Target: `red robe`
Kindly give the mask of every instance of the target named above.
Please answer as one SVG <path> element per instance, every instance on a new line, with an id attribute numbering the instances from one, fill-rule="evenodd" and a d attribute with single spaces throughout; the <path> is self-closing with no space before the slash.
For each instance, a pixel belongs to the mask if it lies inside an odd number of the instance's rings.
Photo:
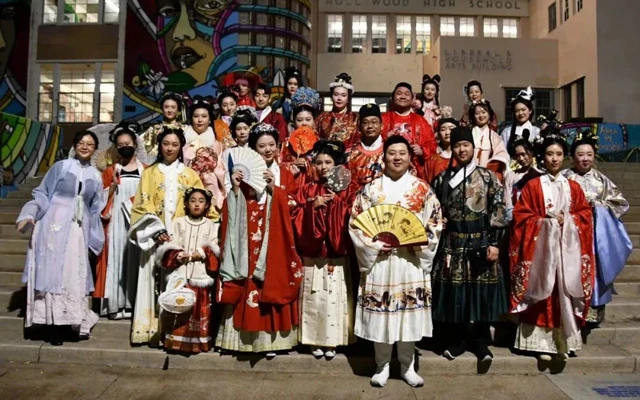
<path id="1" fill-rule="evenodd" d="M 402 116 L 393 111 L 383 113 L 382 118 L 383 127 L 382 134 L 384 140 L 389 136 L 394 135 L 401 135 L 407 139 L 411 145 L 417 144 L 422 148 L 423 156 L 414 155 L 412 161 L 412 165 L 417 172 L 417 176 L 424 180 L 424 166 L 425 160 L 435 153 L 437 146 L 433 129 L 423 117 L 411 111 L 408 115 Z"/>
<path id="2" fill-rule="evenodd" d="M 218 278 L 219 303 L 234 305 L 233 323 L 235 329 L 251 332 L 286 332 L 298 325 L 299 318 L 298 309 L 298 293 L 302 276 L 302 263 L 296 251 L 288 205 L 287 192 L 275 186 L 271 206 L 269 241 L 266 259 L 266 270 L 264 283 L 251 278 L 258 261 L 262 241 L 249 240 L 248 251 L 249 278 L 242 280 L 223 282 Z M 259 204 L 253 195 L 247 197 L 247 218 L 249 238 L 258 231 L 264 239 L 267 214 L 266 204 Z M 220 237 L 220 248 L 224 249 L 229 214 L 226 200 L 223 209 Z M 258 307 L 251 307 L 248 303 L 258 303 Z"/>
<path id="3" fill-rule="evenodd" d="M 184 337 L 184 341 L 173 340 L 169 338 L 164 339 L 164 346 L 165 350 L 170 350 L 186 353 L 196 354 L 202 352 L 208 352 L 211 348 L 212 341 L 211 336 L 212 329 L 211 322 L 212 287 L 200 287 L 191 285 L 187 282 L 186 287 L 194 291 L 196 296 L 196 302 L 194 307 L 191 312 L 178 315 L 166 313 L 162 319 L 168 322 L 162 324 L 166 330 L 170 330 L 172 335 L 176 337 Z M 178 261 L 178 256 L 183 250 L 172 250 L 164 253 L 162 260 L 162 266 L 170 270 L 174 270 L 182 266 Z M 204 262 L 208 272 L 212 273 L 218 270 L 218 260 L 213 251 L 210 247 L 202 247 L 206 257 Z"/>
<path id="4" fill-rule="evenodd" d="M 261 120 L 260 122 L 269 124 L 278 130 L 279 134 L 279 143 L 284 142 L 289 135 L 288 127 L 284 117 L 280 114 L 269 108 L 270 112 L 264 117 L 261 116 Z"/>
<path id="5" fill-rule="evenodd" d="M 331 140 L 342 141 L 347 149 L 353 146 L 359 138 L 358 124 L 359 116 L 357 112 L 348 112 L 343 112 L 338 113 L 332 112 L 324 112 L 318 116 L 315 122 L 319 136 L 324 139 Z"/>
<path id="6" fill-rule="evenodd" d="M 448 168 L 451 160 L 451 158 L 447 158 L 443 157 L 441 153 L 433 155 L 426 160 L 425 165 L 425 179 L 427 183 L 432 184 L 436 177 Z M 452 166 L 458 165 L 454 158 Z"/>
<path id="7" fill-rule="evenodd" d="M 239 107 L 242 106 L 249 106 L 255 108 L 256 106 L 254 99 L 249 95 L 246 96 L 238 98 L 237 106 Z"/>
<path id="8" fill-rule="evenodd" d="M 528 182 L 524 188 L 513 212 L 513 225 L 509 251 L 511 275 L 511 292 L 510 303 L 513 311 L 523 299 L 528 286 L 530 269 L 537 267 L 531 264 L 534 256 L 540 227 L 540 222 L 547 214 L 543 192 L 539 177 Z M 586 302 L 582 317 L 578 317 L 578 326 L 584 325 L 584 319 L 588 313 L 595 274 L 595 259 L 593 247 L 593 220 L 591 208 L 579 184 L 569 180 L 571 195 L 570 215 L 565 215 L 565 219 L 572 218 L 579 232 L 581 251 L 576 257 L 582 256 L 581 270 L 583 292 Z M 562 326 L 556 286 L 549 298 L 530 305 L 527 309 L 518 314 L 521 322 L 531 325 L 548 328 L 558 328 Z"/>
<path id="9" fill-rule="evenodd" d="M 348 191 L 337 192 L 334 198 L 325 206 L 314 208 L 313 204 L 316 197 L 331 193 L 323 183 L 315 182 L 300 189 L 298 196 L 298 205 L 292 216 L 296 241 L 296 248 L 299 254 L 304 257 L 315 258 L 319 257 L 332 258 L 345 257 L 348 253 L 350 240 L 347 227 L 351 208 Z"/>
<path id="10" fill-rule="evenodd" d="M 311 159 L 309 155 L 298 156 L 290 147 L 288 137 L 281 145 L 277 161 L 281 169 L 286 169 L 290 171 L 295 179 L 299 187 L 301 187 L 308 183 L 313 181 L 315 174 L 315 170 L 312 166 Z M 295 162 L 297 158 L 301 158 L 305 160 L 305 167 L 296 167 Z"/>
<path id="11" fill-rule="evenodd" d="M 357 142 L 349 151 L 347 166 L 352 175 L 352 184 L 357 185 L 357 189 L 361 188 L 361 187 L 382 175 L 384 166 L 383 159 L 383 146 L 380 146 L 378 149 L 371 151 L 364 148 L 361 142 Z"/>

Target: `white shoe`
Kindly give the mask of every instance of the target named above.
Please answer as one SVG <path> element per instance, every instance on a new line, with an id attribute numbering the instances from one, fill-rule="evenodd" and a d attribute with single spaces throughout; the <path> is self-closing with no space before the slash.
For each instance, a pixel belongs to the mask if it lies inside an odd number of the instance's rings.
<path id="1" fill-rule="evenodd" d="M 336 351 L 333 349 L 328 349 L 324 354 L 325 358 L 328 360 L 330 360 L 334 358 L 336 354 Z"/>
<path id="2" fill-rule="evenodd" d="M 314 347 L 316 348 L 312 348 L 312 355 L 316 358 L 318 359 L 323 357 L 324 355 L 325 357 L 325 353 L 323 349 L 319 347 Z"/>
<path id="3" fill-rule="evenodd" d="M 122 314 L 122 318 L 125 319 L 131 319 L 132 317 L 132 312 L 130 311 L 123 311 Z"/>
<path id="4" fill-rule="evenodd" d="M 408 370 L 403 374 L 401 374 L 401 377 L 412 387 L 421 387 L 424 385 L 424 381 L 412 368 Z"/>
<path id="5" fill-rule="evenodd" d="M 377 371 L 375 375 L 371 378 L 370 382 L 372 386 L 377 387 L 384 387 L 386 384 L 390 374 L 390 368 L 388 363 L 382 367 L 382 368 Z"/>
<path id="6" fill-rule="evenodd" d="M 551 355 L 547 354 L 539 354 L 538 358 L 542 361 L 547 361 L 547 362 L 552 360 L 552 359 Z"/>
<path id="7" fill-rule="evenodd" d="M 269 352 L 266 354 L 266 358 L 269 360 L 275 359 L 277 355 L 275 352 Z"/>

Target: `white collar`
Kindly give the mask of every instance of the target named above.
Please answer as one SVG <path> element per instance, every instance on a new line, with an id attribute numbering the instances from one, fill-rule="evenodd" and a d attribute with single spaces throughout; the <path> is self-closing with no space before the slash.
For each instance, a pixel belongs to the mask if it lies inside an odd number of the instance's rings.
<path id="1" fill-rule="evenodd" d="M 412 113 L 412 109 L 411 108 L 405 113 L 399 113 L 398 111 L 394 111 L 396 115 L 397 114 L 399 116 L 405 117 L 410 115 Z"/>
<path id="2" fill-rule="evenodd" d="M 362 148 L 368 151 L 374 151 L 380 148 L 383 144 L 383 142 L 382 135 L 379 135 L 377 139 L 370 145 L 372 146 L 368 146 L 361 141 Z"/>
<path id="3" fill-rule="evenodd" d="M 527 120 L 525 123 L 517 127 L 524 130 L 525 129 L 531 129 L 533 126 L 531 122 L 532 121 Z"/>
<path id="4" fill-rule="evenodd" d="M 270 106 L 269 105 L 260 111 L 260 122 L 264 121 L 265 118 L 270 114 L 272 110 Z"/>
<path id="5" fill-rule="evenodd" d="M 172 172 L 178 172 L 178 173 L 182 171 L 184 167 L 184 166 L 177 158 L 172 164 L 168 165 L 163 162 L 158 164 L 158 166 L 159 170 L 163 173 Z"/>
<path id="6" fill-rule="evenodd" d="M 452 153 L 451 150 L 445 150 L 438 146 L 437 149 L 437 153 L 442 157 L 446 159 L 450 159 L 452 157 Z"/>
<path id="7" fill-rule="evenodd" d="M 460 183 L 474 172 L 477 166 L 473 159 L 466 167 L 462 167 L 454 176 L 454 177 L 450 179 L 449 184 L 450 188 L 456 188 Z"/>

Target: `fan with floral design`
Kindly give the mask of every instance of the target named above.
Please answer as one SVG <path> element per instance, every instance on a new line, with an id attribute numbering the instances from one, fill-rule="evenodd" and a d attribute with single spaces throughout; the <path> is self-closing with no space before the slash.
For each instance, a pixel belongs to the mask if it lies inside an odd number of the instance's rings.
<path id="1" fill-rule="evenodd" d="M 319 140 L 316 133 L 311 127 L 303 126 L 293 131 L 289 139 L 289 145 L 294 153 L 298 156 L 306 154 L 312 150 L 315 144 Z"/>
<path id="2" fill-rule="evenodd" d="M 342 165 L 338 165 L 330 170 L 326 176 L 327 180 L 327 187 L 335 192 L 339 192 L 343 191 L 348 188 L 352 177 L 351 173 L 349 169 Z"/>
<path id="3" fill-rule="evenodd" d="M 425 228 L 419 218 L 409 210 L 400 206 L 387 204 L 383 204 L 369 208 L 357 216 L 352 223 L 355 227 L 363 231 L 364 233 L 375 241 L 381 241 L 393 247 L 414 246 L 427 245 L 429 241 Z"/>

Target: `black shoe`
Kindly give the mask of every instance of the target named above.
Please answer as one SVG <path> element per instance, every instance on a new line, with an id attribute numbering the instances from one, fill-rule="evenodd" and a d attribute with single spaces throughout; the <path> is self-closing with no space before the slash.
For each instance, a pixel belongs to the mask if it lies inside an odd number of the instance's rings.
<path id="1" fill-rule="evenodd" d="M 479 361 L 489 361 L 493 359 L 493 355 L 486 344 L 482 343 L 483 344 L 478 344 L 476 351 L 476 355 Z"/>
<path id="2" fill-rule="evenodd" d="M 443 356 L 449 360 L 453 360 L 466 352 L 466 343 L 463 341 L 458 344 L 451 346 L 444 351 Z"/>
<path id="3" fill-rule="evenodd" d="M 61 346 L 63 343 L 62 335 L 62 331 L 60 327 L 58 326 L 51 326 L 49 329 L 49 341 L 50 345 L 55 346 Z"/>

